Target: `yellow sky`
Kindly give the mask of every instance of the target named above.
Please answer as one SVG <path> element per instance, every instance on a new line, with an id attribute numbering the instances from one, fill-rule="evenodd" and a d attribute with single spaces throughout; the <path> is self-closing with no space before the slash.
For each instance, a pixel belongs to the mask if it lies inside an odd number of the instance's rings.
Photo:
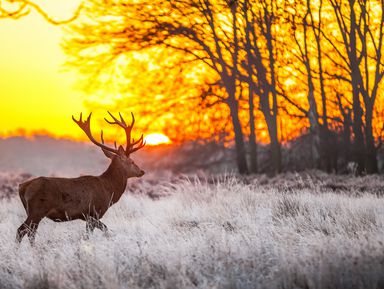
<path id="1" fill-rule="evenodd" d="M 39 15 L 34 12 L 29 15 L 18 20 L 5 19 L 0 21 L 0 135 L 6 135 L 20 128 L 30 131 L 35 130 L 46 130 L 57 136 L 76 135 L 81 135 L 81 130 L 71 121 L 71 115 L 86 111 L 83 105 L 85 98 L 81 92 L 75 89 L 76 81 L 76 73 L 64 72 L 63 64 L 65 60 L 65 56 L 60 47 L 60 40 L 62 36 L 62 29 L 47 22 Z M 43 7 L 55 18 L 63 19 L 69 17 L 79 1 L 75 0 L 50 0 L 49 4 L 41 2 Z"/>

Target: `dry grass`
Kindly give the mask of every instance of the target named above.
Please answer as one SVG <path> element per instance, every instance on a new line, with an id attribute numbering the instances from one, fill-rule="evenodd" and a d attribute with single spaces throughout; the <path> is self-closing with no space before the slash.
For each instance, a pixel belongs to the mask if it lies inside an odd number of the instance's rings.
<path id="1" fill-rule="evenodd" d="M 45 219 L 38 230 L 35 247 L 31 247 L 26 238 L 18 248 L 14 242 L 15 230 L 26 216 L 17 197 L 5 198 L 0 201 L 0 288 L 67 288 L 273 288 L 384 288 L 384 199 L 379 194 L 358 190 L 359 194 L 347 195 L 352 183 L 365 183 L 357 180 L 346 180 L 343 184 L 348 189 L 336 191 L 327 188 L 327 179 L 324 175 L 313 177 L 292 175 L 275 179 L 275 185 L 265 178 L 247 179 L 225 176 L 214 179 L 194 178 L 190 180 L 183 178 L 157 183 L 153 180 L 136 182 L 129 187 L 139 190 L 142 194 L 126 194 L 119 203 L 112 207 L 103 220 L 110 227 L 111 235 L 108 239 L 98 231 L 88 239 L 84 239 L 85 223 L 78 221 L 57 224 Z M 156 200 L 147 196 L 145 192 L 156 195 Z"/>

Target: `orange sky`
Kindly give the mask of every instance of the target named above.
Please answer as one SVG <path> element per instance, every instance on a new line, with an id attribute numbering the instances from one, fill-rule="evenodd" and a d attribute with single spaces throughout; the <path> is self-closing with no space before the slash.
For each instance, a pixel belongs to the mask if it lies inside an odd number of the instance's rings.
<path id="1" fill-rule="evenodd" d="M 46 130 L 56 136 L 64 136 L 68 135 L 77 136 L 83 133 L 72 122 L 71 115 L 86 111 L 83 104 L 85 97 L 80 91 L 75 89 L 76 75 L 72 72 L 64 72 L 63 64 L 65 60 L 65 56 L 60 47 L 60 41 L 62 34 L 61 27 L 51 25 L 33 11 L 31 14 L 18 20 L 0 19 L 0 97 L 1 101 L 0 112 L 0 135 L 7 135 L 20 128 L 30 131 L 39 130 Z M 38 2 L 55 19 L 69 18 L 79 2 L 78 0 L 48 0 Z"/>
<path id="2" fill-rule="evenodd" d="M 73 70 L 64 72 L 64 65 L 66 57 L 60 46 L 61 39 L 63 35 L 62 27 L 50 24 L 39 14 L 33 11 L 28 15 L 18 20 L 6 19 L 0 19 L 0 137 L 20 134 L 18 130 L 23 129 L 28 132 L 39 131 L 45 131 L 58 137 L 68 137 L 85 139 L 84 133 L 72 122 L 71 115 L 79 116 L 80 111 L 87 115 L 88 111 L 84 103 L 89 96 L 76 87 L 79 83 L 80 76 Z M 79 5 L 80 0 L 36 0 L 39 5 L 53 18 L 57 20 L 70 18 Z M 284 127 L 282 131 L 286 134 L 281 140 L 288 139 L 292 135 L 297 136 L 307 124 L 298 124 L 296 119 L 287 117 L 283 114 Z M 291 79 L 290 83 L 285 82 L 295 101 L 306 104 L 306 86 L 296 85 Z M 262 129 L 258 128 L 258 139 L 263 141 L 267 132 L 260 111 L 258 111 L 258 125 L 263 124 Z M 94 117 L 92 126 L 97 133 L 100 128 L 97 119 L 101 120 L 106 114 L 96 113 Z M 158 125 L 159 132 L 165 131 L 161 129 L 171 127 L 169 118 L 164 118 L 162 125 Z M 185 86 L 184 82 L 175 81 L 175 83 L 182 83 L 185 89 L 179 93 L 189 96 L 185 91 L 195 84 L 188 79 L 189 86 Z M 96 95 L 91 99 L 102 102 L 106 100 Z M 245 116 L 241 116 L 246 122 L 248 113 L 246 109 L 242 111 Z M 106 138 L 111 140 L 116 135 L 106 133 Z M 337 107 L 336 112 L 332 117 L 338 117 L 339 112 Z M 381 119 L 377 127 L 382 128 Z M 376 105 L 381 108 L 379 99 Z M 104 122 L 104 130 L 108 125 Z M 126 115 L 129 122 L 130 115 Z M 207 126 L 211 126 L 209 122 Z M 150 131 L 154 133 L 158 131 Z"/>

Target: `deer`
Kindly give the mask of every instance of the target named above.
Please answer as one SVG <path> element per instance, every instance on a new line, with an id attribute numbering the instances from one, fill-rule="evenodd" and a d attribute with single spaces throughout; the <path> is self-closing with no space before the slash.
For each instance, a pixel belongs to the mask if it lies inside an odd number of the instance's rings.
<path id="1" fill-rule="evenodd" d="M 117 148 L 115 140 L 113 148 L 105 144 L 102 129 L 101 133 L 101 143 L 92 136 L 90 124 L 92 113 L 83 121 L 81 112 L 78 120 L 72 115 L 73 121 L 81 128 L 92 143 L 101 148 L 105 156 L 111 160 L 110 165 L 100 176 L 93 176 L 87 175 L 74 178 L 46 177 L 38 177 L 20 184 L 19 189 L 19 195 L 23 206 L 27 214 L 27 218 L 17 230 L 16 242 L 20 243 L 25 235 L 28 235 L 30 242 L 34 245 L 35 234 L 41 220 L 47 218 L 57 222 L 63 222 L 80 219 L 86 221 L 86 231 L 88 236 L 96 228 L 108 235 L 108 228 L 100 219 L 112 205 L 119 201 L 126 188 L 128 178 L 141 177 L 146 173 L 138 167 L 129 156 L 145 146 L 143 135 L 136 141 L 131 138 L 131 132 L 135 122 L 133 112 L 131 124 L 127 125 L 120 112 L 119 114 L 120 120 L 108 111 L 112 121 L 104 118 L 107 123 L 118 126 L 125 130 L 126 144 L 125 150 L 121 145 Z"/>

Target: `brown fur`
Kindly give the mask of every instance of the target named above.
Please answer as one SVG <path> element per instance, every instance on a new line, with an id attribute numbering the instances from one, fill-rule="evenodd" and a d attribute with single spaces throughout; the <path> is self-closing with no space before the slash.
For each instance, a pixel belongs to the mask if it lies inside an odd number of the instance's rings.
<path id="1" fill-rule="evenodd" d="M 111 158 L 111 163 L 106 171 L 101 176 L 83 176 L 76 178 L 39 177 L 23 183 L 19 185 L 19 195 L 27 214 L 27 218 L 17 231 L 16 239 L 19 243 L 27 233 L 31 242 L 33 242 L 36 231 L 41 220 L 46 217 L 56 222 L 63 222 L 78 219 L 85 220 L 87 231 L 93 231 L 95 227 L 105 232 L 108 228 L 100 220 L 111 205 L 117 202 L 125 190 L 128 178 L 135 177 L 141 177 L 145 173 L 130 159 L 129 154 L 133 150 L 124 150 L 121 146 L 115 151 L 105 151 L 105 147 L 103 144 L 102 148 L 107 157 Z M 145 145 L 142 142 L 141 147 Z"/>
<path id="2" fill-rule="evenodd" d="M 19 228 L 17 232 L 17 241 L 21 241 L 26 234 L 33 240 L 34 235 L 41 220 L 46 217 L 56 222 L 68 221 L 78 219 L 87 221 L 87 228 L 92 231 L 95 227 L 106 231 L 106 227 L 100 220 L 111 205 L 117 202 L 125 190 L 128 178 L 141 176 L 145 173 L 131 160 L 125 156 L 116 155 L 112 158 L 112 162 L 106 171 L 101 176 L 83 176 L 76 178 L 39 177 L 21 184 L 20 183 L 19 190 L 20 198 L 27 213 L 27 219 Z"/>

